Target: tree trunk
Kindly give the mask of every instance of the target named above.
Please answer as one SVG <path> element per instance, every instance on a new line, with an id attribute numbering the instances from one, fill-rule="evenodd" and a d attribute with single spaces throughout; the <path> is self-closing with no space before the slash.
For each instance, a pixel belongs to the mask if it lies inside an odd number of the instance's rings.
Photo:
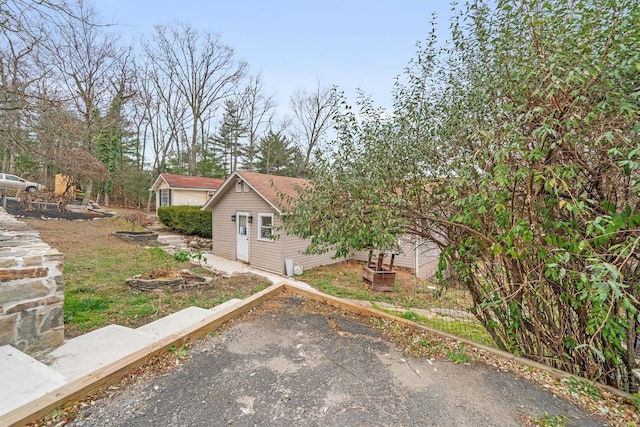
<path id="1" fill-rule="evenodd" d="M 92 192 L 93 183 L 92 181 L 88 181 L 85 185 L 85 191 L 83 199 L 81 203 L 83 205 L 87 205 L 89 202 L 91 198 Z"/>
<path id="2" fill-rule="evenodd" d="M 149 191 L 149 195 L 148 197 L 146 211 L 149 212 L 150 212 L 150 208 L 151 202 L 153 196 L 153 192 L 151 191 Z"/>

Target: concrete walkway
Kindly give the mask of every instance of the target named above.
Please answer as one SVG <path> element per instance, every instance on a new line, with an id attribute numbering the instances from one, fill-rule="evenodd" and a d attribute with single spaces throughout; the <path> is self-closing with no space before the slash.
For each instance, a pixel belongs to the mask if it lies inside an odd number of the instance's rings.
<path id="1" fill-rule="evenodd" d="M 208 269 L 221 271 L 226 273 L 229 275 L 249 273 L 263 277 L 269 280 L 274 284 L 290 283 L 305 287 L 310 287 L 307 283 L 294 279 L 294 278 L 266 271 L 252 267 L 242 262 L 230 260 L 217 256 L 216 256 L 209 252 L 202 252 L 207 261 L 202 266 Z M 199 263 L 194 260 L 195 265 Z"/>
<path id="2" fill-rule="evenodd" d="M 229 276 L 236 274 L 250 273 L 269 279 L 273 284 L 292 283 L 300 286 L 309 287 L 305 282 L 299 281 L 294 278 L 267 271 L 252 267 L 245 263 L 239 261 L 231 260 L 214 255 L 211 251 L 201 251 L 207 262 L 200 264 L 196 259 L 191 262 L 213 271 L 220 271 Z M 156 224 L 150 228 L 159 233 L 158 241 L 163 249 L 170 253 L 174 253 L 177 250 L 182 250 L 191 251 L 186 242 L 184 237 L 177 233 L 160 224 Z"/>

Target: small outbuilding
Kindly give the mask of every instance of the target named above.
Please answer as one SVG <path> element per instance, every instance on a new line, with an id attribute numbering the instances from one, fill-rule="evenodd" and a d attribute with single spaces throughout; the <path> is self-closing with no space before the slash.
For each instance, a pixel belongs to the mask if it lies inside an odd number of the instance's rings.
<path id="1" fill-rule="evenodd" d="M 228 259 L 241 261 L 258 268 L 282 274 L 291 274 L 291 268 L 297 267 L 304 270 L 318 266 L 341 262 L 345 258 L 333 259 L 333 253 L 317 255 L 308 255 L 304 254 L 309 242 L 302 238 L 284 233 L 281 229 L 282 221 L 281 217 L 287 210 L 285 199 L 293 200 L 297 198 L 299 188 L 310 185 L 310 180 L 270 175 L 240 170 L 236 170 L 223 183 L 202 208 L 212 212 L 212 254 Z M 423 242 L 416 244 L 417 239 L 407 236 L 399 240 L 399 246 L 402 251 L 395 258 L 395 266 L 413 269 L 418 277 L 432 277 L 437 268 L 439 251 Z M 356 253 L 349 259 L 366 260 L 368 254 Z"/>
<path id="2" fill-rule="evenodd" d="M 212 248 L 213 254 L 224 258 L 241 261 L 258 268 L 282 274 L 287 273 L 286 265 L 288 260 L 290 267 L 297 266 L 305 269 L 338 262 L 343 259 L 333 259 L 330 253 L 319 255 L 306 255 L 302 253 L 308 245 L 307 240 L 280 232 L 281 216 L 287 210 L 280 193 L 296 198 L 298 188 L 309 184 L 309 180 L 236 170 L 223 183 L 202 209 L 212 211 L 212 223 L 213 229 Z"/>
<path id="3" fill-rule="evenodd" d="M 158 207 L 165 206 L 203 206 L 222 184 L 225 180 L 218 178 L 214 178 L 161 173 L 155 181 L 150 190 L 155 192 L 156 200 L 156 212 Z"/>

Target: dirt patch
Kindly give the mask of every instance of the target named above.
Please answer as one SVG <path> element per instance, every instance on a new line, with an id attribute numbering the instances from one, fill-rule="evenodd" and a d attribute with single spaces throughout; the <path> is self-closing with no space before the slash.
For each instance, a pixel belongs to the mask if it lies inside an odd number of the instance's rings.
<path id="1" fill-rule="evenodd" d="M 362 269 L 365 263 L 357 261 L 346 261 L 319 267 L 303 272 L 302 280 L 327 293 L 349 299 L 361 299 L 376 303 L 381 302 L 397 306 L 424 309 L 435 307 L 443 307 L 465 311 L 474 305 L 468 290 L 453 288 L 444 288 L 428 280 L 417 278 L 410 269 L 395 268 L 396 275 L 395 284 L 392 291 L 380 292 L 371 290 L 363 280 Z"/>
<path id="2" fill-rule="evenodd" d="M 153 270 L 148 273 L 137 275 L 126 279 L 126 283 L 131 287 L 138 290 L 155 292 L 162 291 L 170 291 L 177 292 L 186 291 L 195 288 L 202 288 L 209 287 L 213 281 L 213 278 L 194 275 L 188 270 L 174 271 L 176 270 Z"/>
<path id="3" fill-rule="evenodd" d="M 33 202 L 30 210 L 21 209 L 18 199 L 7 198 L 6 205 L 6 212 L 17 218 L 48 219 L 73 221 L 76 220 L 90 220 L 100 218 L 105 218 L 112 217 L 113 213 L 104 212 L 100 212 L 82 207 L 70 207 L 63 212 L 59 212 L 55 203 Z"/>

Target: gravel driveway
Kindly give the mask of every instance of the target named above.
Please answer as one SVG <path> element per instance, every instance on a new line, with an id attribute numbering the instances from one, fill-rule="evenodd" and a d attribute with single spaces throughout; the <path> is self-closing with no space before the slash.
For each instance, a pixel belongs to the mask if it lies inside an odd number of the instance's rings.
<path id="1" fill-rule="evenodd" d="M 260 309 L 252 316 L 234 323 L 217 335 L 209 335 L 193 345 L 189 362 L 165 375 L 147 378 L 85 408 L 71 426 L 312 426 L 515 426 L 525 417 L 536 420 L 546 415 L 568 417 L 565 425 L 586 426 L 603 425 L 566 401 L 517 376 L 477 363 L 468 365 L 406 357 L 372 328 L 343 316 L 320 314 L 301 309 L 307 301 L 297 296 L 284 296 L 268 303 L 278 305 L 272 309 Z"/>

